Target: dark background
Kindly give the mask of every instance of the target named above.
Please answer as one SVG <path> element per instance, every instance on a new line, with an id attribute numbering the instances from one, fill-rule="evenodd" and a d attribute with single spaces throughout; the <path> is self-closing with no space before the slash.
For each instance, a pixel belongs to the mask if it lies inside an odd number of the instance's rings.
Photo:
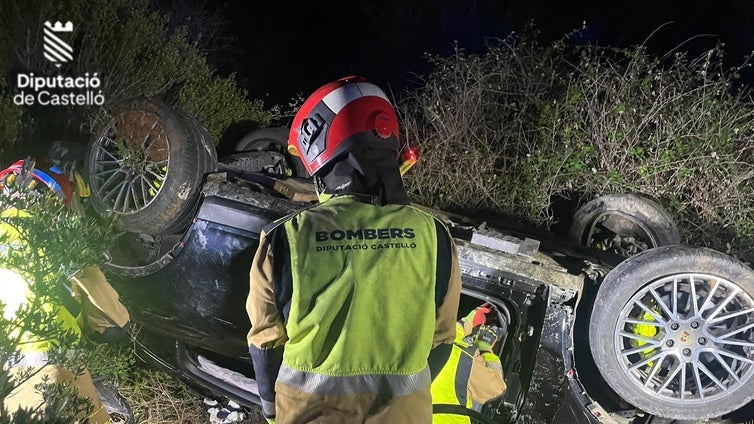
<path id="1" fill-rule="evenodd" d="M 446 55 L 452 53 L 454 40 L 468 52 L 482 52 L 487 38 L 504 37 L 512 31 L 519 31 L 530 21 L 541 31 L 540 41 L 551 42 L 576 29 L 584 27 L 574 42 L 618 46 L 627 46 L 645 43 L 651 53 L 662 55 L 676 48 L 695 55 L 724 41 L 727 60 L 731 65 L 742 63 L 744 56 L 754 49 L 754 2 L 749 0 L 689 1 L 635 0 L 619 2 L 605 1 L 581 2 L 530 0 L 426 0 L 344 1 L 277 0 L 260 4 L 256 2 L 229 2 L 219 6 L 219 12 L 230 21 L 229 32 L 234 39 L 217 62 L 221 73 L 236 72 L 239 80 L 253 98 L 265 98 L 272 104 L 285 104 L 296 95 L 306 96 L 322 84 L 346 75 L 361 74 L 390 90 L 412 87 L 415 81 L 413 73 L 425 73 L 429 69 L 423 53 Z"/>

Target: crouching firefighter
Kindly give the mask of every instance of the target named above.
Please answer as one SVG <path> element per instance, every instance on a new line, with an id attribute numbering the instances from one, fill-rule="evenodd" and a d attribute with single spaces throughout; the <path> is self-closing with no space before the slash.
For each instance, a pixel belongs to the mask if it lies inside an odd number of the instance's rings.
<path id="1" fill-rule="evenodd" d="M 76 418 L 82 422 L 97 424 L 110 422 L 110 417 L 98 397 L 92 378 L 86 369 L 77 375 L 60 365 L 50 363 L 48 354 L 59 347 L 60 332 L 68 333 L 78 340 L 84 335 L 95 343 L 114 341 L 124 335 L 130 320 L 129 313 L 101 271 L 97 266 L 89 266 L 74 274 L 70 279 L 70 286 L 54 304 L 49 300 L 36 297 L 24 277 L 0 264 L 0 279 L 3 285 L 0 295 L 0 299 L 5 305 L 4 314 L 6 319 L 13 320 L 21 307 L 40 308 L 55 320 L 54 328 L 46 329 L 37 325 L 23 333 L 14 335 L 20 342 L 18 350 L 22 356 L 4 366 L 11 366 L 11 375 L 20 376 L 29 370 L 31 378 L 23 380 L 4 400 L 4 406 L 12 415 L 21 409 L 34 410 L 45 405 L 45 396 L 35 386 L 41 383 L 62 383 L 76 389 L 79 396 L 90 401 L 93 409 L 90 415 Z M 28 159 L 19 161 L 0 172 L 0 189 L 15 196 L 42 195 L 55 195 L 69 208 L 79 200 L 74 198 L 81 189 L 82 180 L 78 179 L 79 190 L 75 190 L 76 184 L 63 171 L 51 162 L 44 160 L 37 162 Z M 22 251 L 34 248 L 21 239 L 17 226 L 23 227 L 24 221 L 34 219 L 30 212 L 6 205 L 4 210 L 0 212 L 0 262 L 10 250 Z"/>
<path id="2" fill-rule="evenodd" d="M 495 344 L 505 336 L 506 323 L 502 323 L 502 327 L 487 325 L 487 314 L 494 309 L 491 304 L 486 303 L 473 310 L 456 324 L 456 337 L 451 355 L 444 368 L 432 383 L 431 392 L 434 405 L 433 424 L 467 424 L 471 422 L 468 410 L 480 412 L 484 403 L 503 394 L 506 388 L 500 359 L 493 351 Z"/>
<path id="3" fill-rule="evenodd" d="M 430 384 L 447 359 L 454 339 L 461 281 L 455 245 L 444 223 L 410 204 L 400 173 L 397 117 L 384 91 L 361 77 L 347 77 L 322 86 L 309 97 L 295 116 L 289 136 L 289 151 L 300 157 L 308 172 L 313 175 L 320 203 L 278 220 L 264 230 L 250 270 L 250 291 L 246 306 L 252 326 L 247 337 L 265 417 L 280 424 L 313 422 L 429 424 L 432 419 Z"/>

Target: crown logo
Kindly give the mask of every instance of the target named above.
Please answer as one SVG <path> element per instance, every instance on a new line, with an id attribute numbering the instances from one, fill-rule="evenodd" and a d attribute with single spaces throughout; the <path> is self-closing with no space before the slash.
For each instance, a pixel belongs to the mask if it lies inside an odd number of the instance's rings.
<path id="1" fill-rule="evenodd" d="M 53 26 L 48 20 L 44 23 L 47 28 L 48 28 L 55 32 L 72 32 L 73 30 L 73 26 L 72 22 L 69 21 L 65 23 L 65 25 L 58 21 L 57 20 Z"/>
<path id="2" fill-rule="evenodd" d="M 59 68 L 62 62 L 67 62 L 73 59 L 73 48 L 65 41 L 57 35 L 61 33 L 69 33 L 73 31 L 73 24 L 69 21 L 63 24 L 57 20 L 53 25 L 47 20 L 44 24 L 44 57 L 48 60 L 53 63 Z"/>

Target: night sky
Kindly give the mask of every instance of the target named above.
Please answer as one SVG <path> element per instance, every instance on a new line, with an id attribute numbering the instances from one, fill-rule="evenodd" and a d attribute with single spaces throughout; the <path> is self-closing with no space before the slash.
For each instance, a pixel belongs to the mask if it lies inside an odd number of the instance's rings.
<path id="1" fill-rule="evenodd" d="M 553 41 L 586 22 L 585 40 L 604 45 L 624 46 L 640 44 L 657 30 L 647 43 L 650 52 L 662 54 L 677 46 L 693 54 L 708 50 L 718 41 L 726 42 L 726 53 L 731 63 L 739 64 L 743 56 L 754 48 L 754 2 L 744 0 L 686 1 L 636 0 L 617 2 L 606 1 L 584 2 L 529 0 L 385 0 L 380 2 L 352 0 L 315 1 L 305 0 L 279 0 L 265 3 L 231 2 L 224 9 L 224 15 L 232 21 L 231 31 L 236 40 L 232 59 L 223 66 L 223 72 L 234 71 L 253 97 L 265 97 L 270 103 L 285 104 L 296 94 L 306 96 L 322 84 L 346 75 L 361 74 L 388 89 L 399 89 L 412 86 L 412 73 L 427 71 L 427 64 L 422 53 L 449 54 L 455 40 L 469 52 L 483 51 L 486 37 L 503 37 L 532 20 L 541 31 L 543 41 Z"/>

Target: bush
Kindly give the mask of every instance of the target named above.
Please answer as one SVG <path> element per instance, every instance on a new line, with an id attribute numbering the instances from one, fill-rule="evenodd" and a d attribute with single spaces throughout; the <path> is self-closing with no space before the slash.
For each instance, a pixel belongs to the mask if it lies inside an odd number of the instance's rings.
<path id="1" fill-rule="evenodd" d="M 80 373 L 85 367 L 85 355 L 80 349 L 80 334 L 65 328 L 53 306 L 66 305 L 65 299 L 70 297 L 70 276 L 79 270 L 102 262 L 106 251 L 118 234 L 113 216 L 99 219 L 80 216 L 68 208 L 52 193 L 46 196 L 39 193 L 30 194 L 23 187 L 15 191 L 11 188 L 0 193 L 0 258 L 0 268 L 19 274 L 28 284 L 28 289 L 34 295 L 24 303 L 24 292 L 17 291 L 23 288 L 6 281 L 4 301 L 18 301 L 19 305 L 6 305 L 0 300 L 0 330 L 5 336 L 0 344 L 0 397 L 3 401 L 18 386 L 32 377 L 37 372 L 12 370 L 6 365 L 19 359 L 19 346 L 29 342 L 50 343 L 51 350 L 47 352 L 51 363 L 59 364 L 73 373 Z M 0 402 L 0 422 L 56 423 L 73 422 L 82 415 L 89 415 L 94 409 L 88 399 L 78 396 L 76 390 L 66 384 L 45 382 L 39 389 L 45 392 L 45 405 L 25 412 L 7 411 L 5 405 Z M 25 213 L 7 213 L 12 208 Z M 11 422 L 10 412 L 16 415 Z"/>
<path id="2" fill-rule="evenodd" d="M 8 154 L 16 141 L 20 134 L 22 124 L 21 120 L 23 112 L 22 108 L 13 104 L 11 97 L 6 91 L 6 87 L 0 86 L 0 159 Z"/>
<path id="3" fill-rule="evenodd" d="M 541 169 L 527 169 L 527 163 L 536 143 L 534 139 L 541 100 L 552 94 L 555 67 L 535 42 L 513 43 L 513 38 L 500 41 L 499 46 L 491 46 L 486 54 L 467 55 L 458 47 L 453 57 L 428 56 L 435 70 L 422 80 L 420 88 L 407 94 L 397 105 L 407 139 L 420 147 L 421 160 L 407 177 L 407 185 L 417 202 L 467 212 L 491 211 L 543 221 L 538 215 L 548 209 L 550 190 L 537 181 L 547 181 L 547 174 L 540 174 Z"/>
<path id="4" fill-rule="evenodd" d="M 423 157 L 406 181 L 416 201 L 462 212 L 500 212 L 550 229 L 558 220 L 553 206 L 563 198 L 580 203 L 607 193 L 641 193 L 658 201 L 676 218 L 686 243 L 712 247 L 751 262 L 749 246 L 754 238 L 754 202 L 751 179 L 754 174 L 754 128 L 751 92 L 736 82 L 748 62 L 726 70 L 722 46 L 716 47 L 695 58 L 679 53 L 660 58 L 649 55 L 644 47 L 617 48 L 569 44 L 568 36 L 546 47 L 539 45 L 536 30 L 493 42 L 485 54 L 468 55 L 460 48 L 453 57 L 429 57 L 434 70 L 422 78 L 422 88 L 408 94 L 398 104 L 406 138 L 420 147 Z"/>

